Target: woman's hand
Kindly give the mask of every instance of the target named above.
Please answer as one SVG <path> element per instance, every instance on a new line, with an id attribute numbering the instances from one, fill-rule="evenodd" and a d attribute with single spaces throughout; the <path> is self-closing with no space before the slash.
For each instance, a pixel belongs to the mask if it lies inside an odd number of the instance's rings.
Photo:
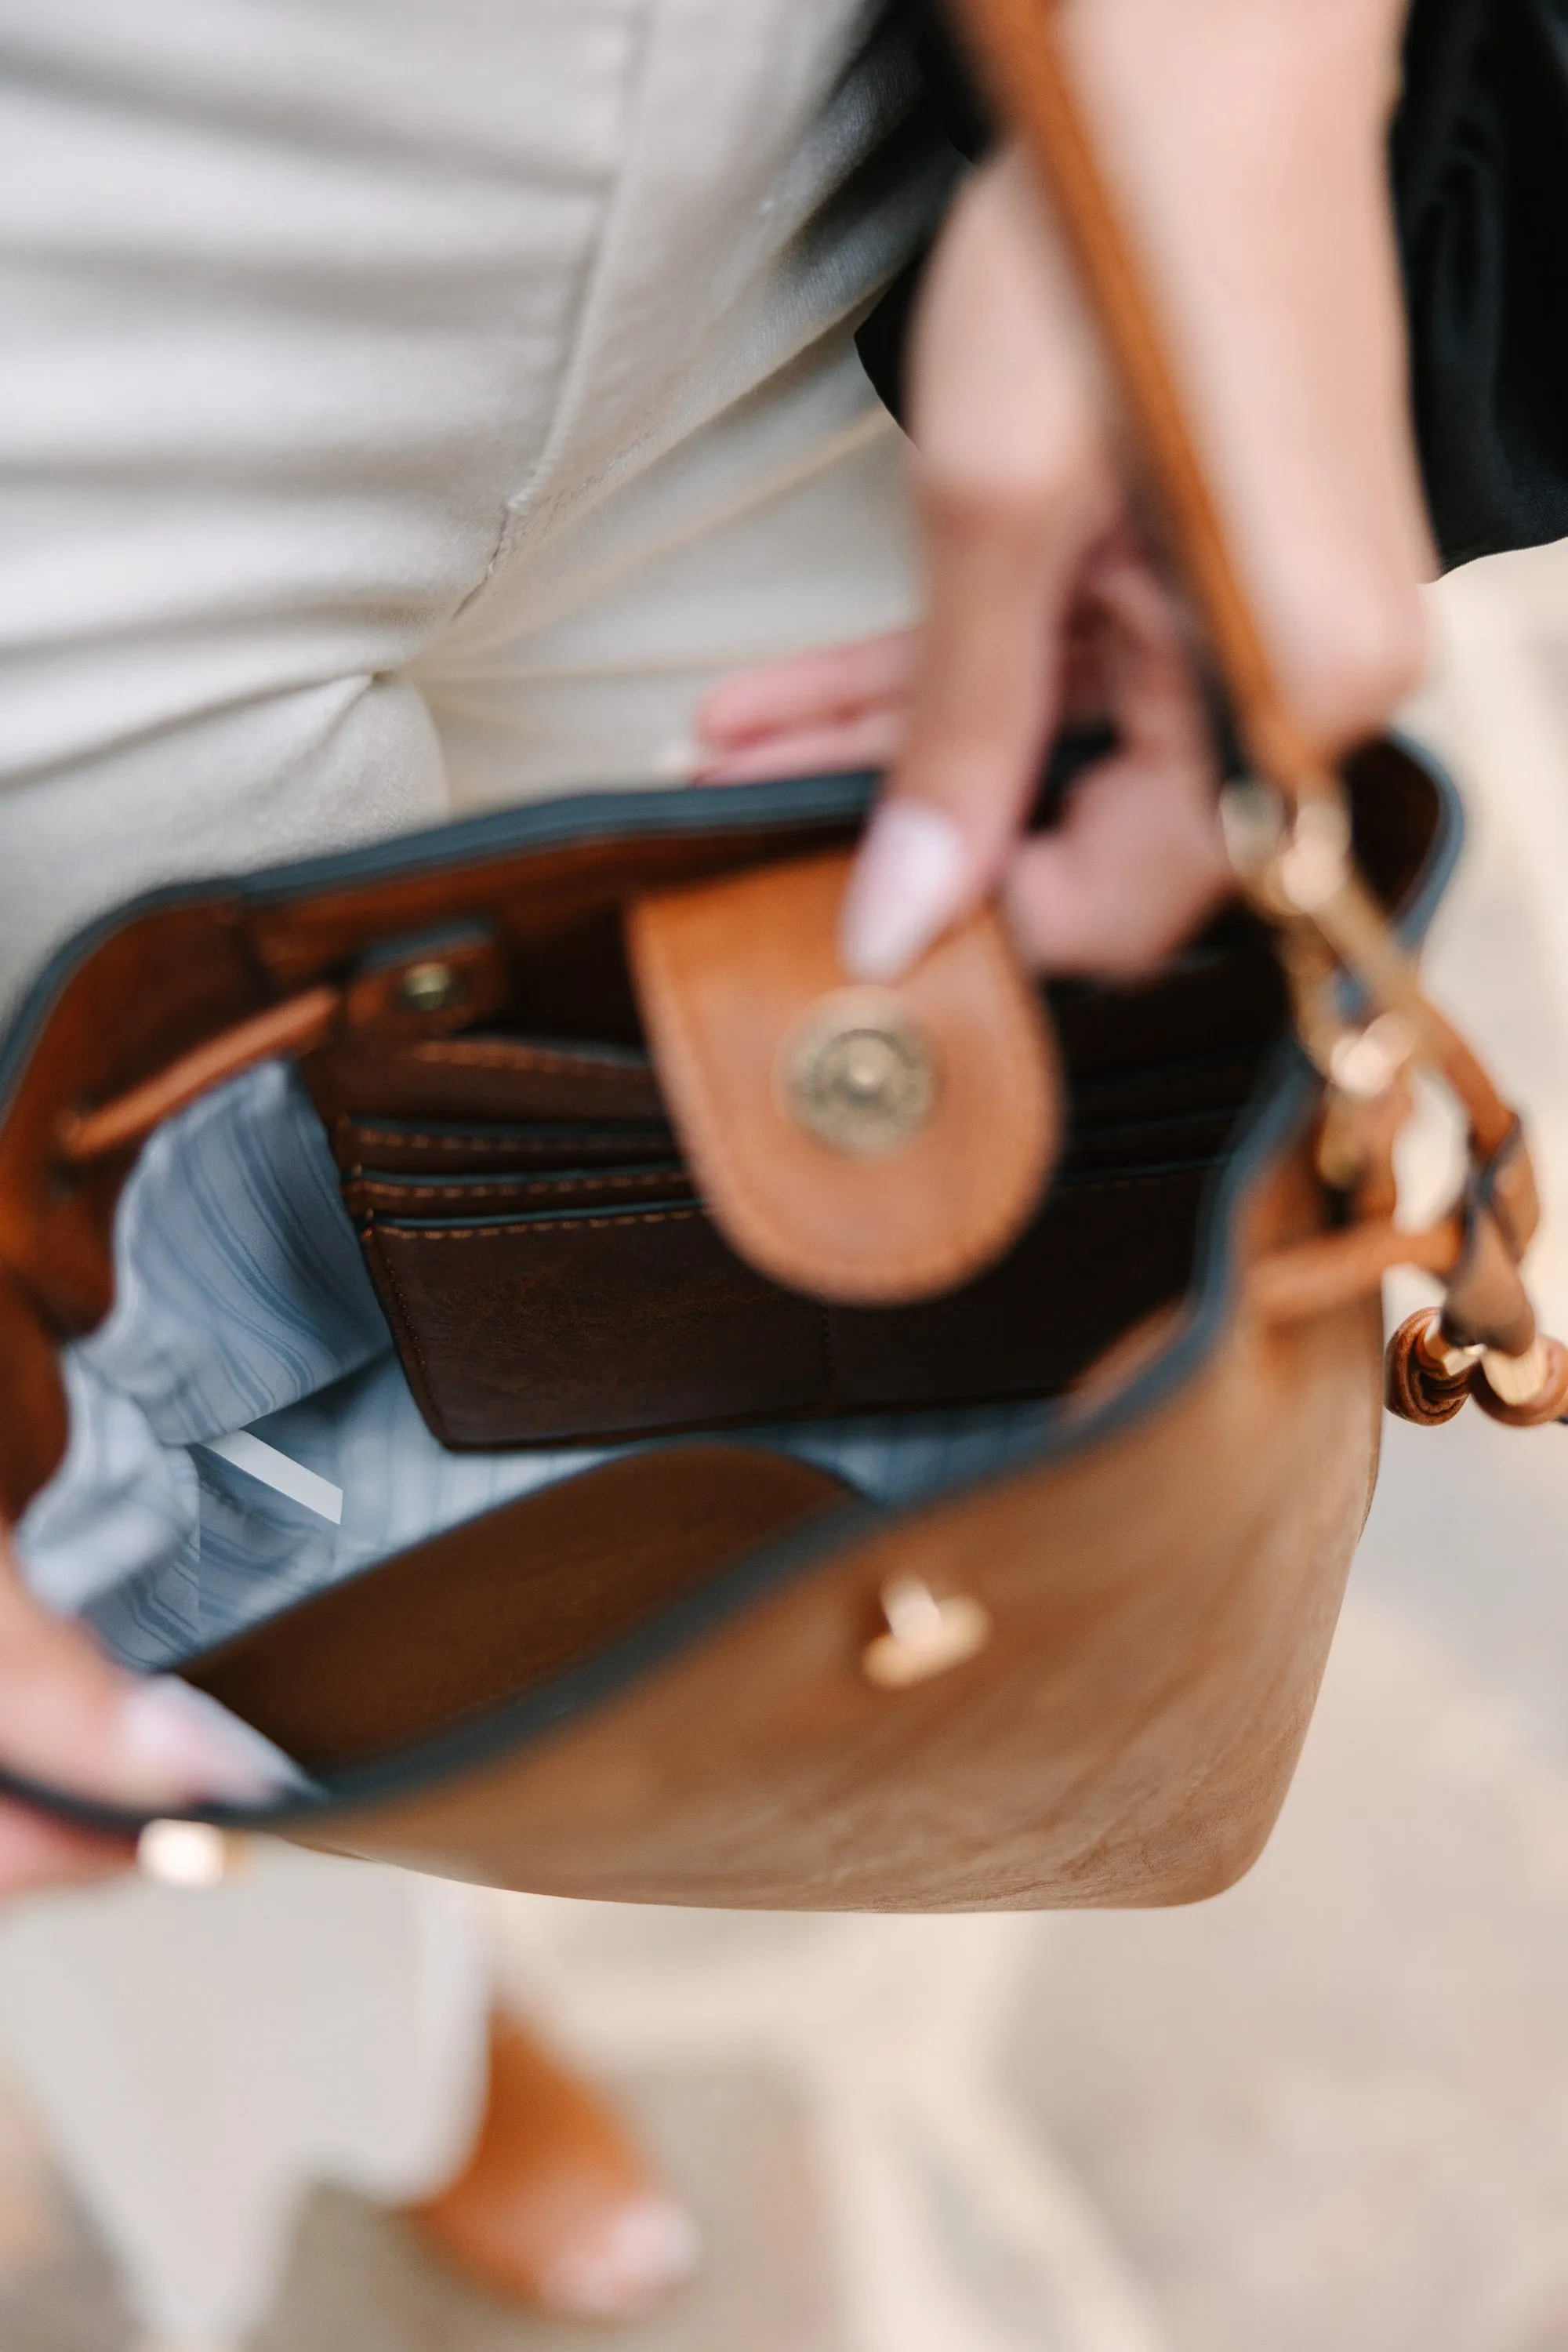
<path id="1" fill-rule="evenodd" d="M 700 783 L 739 783 L 783 777 L 890 767 L 904 747 L 915 655 L 916 633 L 902 631 L 789 657 L 729 677 L 706 697 L 696 714 L 697 760 L 692 780 Z"/>
<path id="2" fill-rule="evenodd" d="M 278 1786 L 259 1744 L 200 1695 L 170 1678 L 138 1681 L 110 1665 L 84 1632 L 46 1611 L 26 1592 L 9 1546 L 0 1536 L 0 1762 L 13 1773 L 131 1810 L 175 1810 L 205 1800 L 259 1802 Z M 68 1827 L 21 1803 L 0 1797 L 0 1899 L 42 1886 L 94 1881 L 125 1867 L 132 1856 L 127 1843 Z"/>
<path id="3" fill-rule="evenodd" d="M 953 917 L 1001 888 L 1028 950 L 1047 968 L 1131 972 L 1159 960 L 1202 918 L 1221 886 L 1218 842 L 1195 783 L 1199 754 L 1191 687 L 1176 686 L 1183 624 L 1136 555 L 1110 390 L 1072 272 L 1020 157 L 1006 153 L 976 175 L 950 219 L 928 277 L 915 338 L 911 419 L 929 582 L 928 615 L 918 649 L 860 657 L 880 678 L 909 681 L 904 714 L 888 691 L 854 695 L 855 663 L 826 656 L 815 675 L 832 690 L 813 708 L 799 667 L 792 720 L 772 750 L 714 739 L 710 774 L 779 772 L 784 745 L 820 751 L 825 720 L 868 761 L 903 739 L 846 906 L 845 961 L 858 977 L 893 976 Z M 1214 485 L 1286 696 L 1299 720 L 1332 754 L 1378 727 L 1420 673 L 1425 653 L 1418 586 L 1431 562 L 1408 424 L 1402 321 L 1385 184 L 1384 136 L 1403 12 L 1399 0 L 1064 0 L 1064 28 L 1101 149 L 1140 246 Z M 1076 640 L 1110 626 L 1099 686 L 1122 727 L 1123 753 L 1080 785 L 1062 832 L 1027 844 L 1023 834 L 1043 756 L 1068 705 Z M 703 713 L 719 737 L 744 698 Z"/>
<path id="4" fill-rule="evenodd" d="M 1207 728 L 1178 620 L 1168 595 L 1130 543 L 1111 533 L 1088 555 L 1063 646 L 1059 717 L 1070 724 L 1110 720 L 1120 747 L 1071 793 L 1061 820 L 1049 833 L 1024 836 L 1008 856 L 1002 890 L 1016 935 L 1029 959 L 1054 971 L 1137 973 L 1226 895 L 1231 883 L 1215 816 L 1216 780 Z M 698 719 L 700 782 L 721 783 L 895 764 L 905 749 L 919 639 L 911 631 L 784 660 L 726 680 L 703 702 Z M 919 914 L 919 888 L 896 903 L 898 919 Z"/>

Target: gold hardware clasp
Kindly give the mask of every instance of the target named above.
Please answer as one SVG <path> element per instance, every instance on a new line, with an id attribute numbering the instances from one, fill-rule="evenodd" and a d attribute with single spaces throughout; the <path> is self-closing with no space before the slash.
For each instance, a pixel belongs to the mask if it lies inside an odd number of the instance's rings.
<path id="1" fill-rule="evenodd" d="M 879 1689 L 904 1689 L 946 1672 L 975 1656 L 988 1643 L 993 1628 L 990 1614 L 981 1602 L 965 1594 L 937 1598 L 921 1580 L 906 1575 L 890 1579 L 882 1588 L 880 1600 L 889 1630 L 868 1643 L 861 1659 L 866 1678 Z"/>
<path id="2" fill-rule="evenodd" d="M 1345 886 L 1350 875 L 1351 833 L 1349 815 L 1341 792 L 1325 792 L 1302 800 L 1290 811 L 1278 790 L 1258 777 L 1248 777 L 1227 783 L 1220 796 L 1221 827 L 1232 868 L 1251 895 L 1279 919 L 1313 915 L 1331 902 Z"/>

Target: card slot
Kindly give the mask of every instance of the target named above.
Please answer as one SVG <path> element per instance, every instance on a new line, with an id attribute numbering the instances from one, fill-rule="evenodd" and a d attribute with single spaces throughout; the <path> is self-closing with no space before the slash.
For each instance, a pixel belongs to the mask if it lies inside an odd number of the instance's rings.
<path id="1" fill-rule="evenodd" d="M 458 1036 L 405 1040 L 368 1033 L 336 1037 L 307 1061 L 306 1076 L 318 1108 L 331 1128 L 341 1116 L 374 1121 L 455 1121 L 468 1124 L 602 1121 L 635 1123 L 662 1118 L 662 1095 L 646 1054 L 627 1048 L 484 1032 L 467 1032 Z"/>
<path id="2" fill-rule="evenodd" d="M 603 1202 L 468 1217 L 368 1215 L 361 1237 L 415 1394 L 436 1436 L 454 1448 L 584 1442 L 847 1412 L 909 1411 L 1051 1395 L 1075 1381 L 1119 1334 L 1185 1288 L 1209 1160 L 1186 1165 L 1087 1178 L 1057 1189 L 1014 1252 L 975 1282 L 942 1298 L 889 1310 L 834 1307 L 771 1284 L 737 1257 L 689 1195 L 615 1209 Z M 1124 1195 L 1136 1186 L 1147 1206 L 1130 1230 Z"/>
<path id="3" fill-rule="evenodd" d="M 837 1308 L 831 1318 L 839 1409 L 898 1412 L 965 1403 L 1001 1403 L 1058 1394 L 1079 1379 L 1121 1336 L 1182 1295 L 1187 1286 L 1209 1166 L 1202 1164 L 1111 1177 L 1059 1187 L 1010 1255 L 963 1288 L 920 1305 L 882 1309 Z M 1141 1213 L 1128 1216 L 1129 1192 L 1141 1195 Z"/>
<path id="4" fill-rule="evenodd" d="M 1070 1124 L 1074 1132 L 1163 1117 L 1200 1116 L 1215 1111 L 1239 1112 L 1249 1097 L 1258 1076 L 1257 1053 L 1229 1050 L 1162 1062 L 1101 1077 L 1075 1072 L 1070 1083 Z"/>
<path id="5" fill-rule="evenodd" d="M 1235 1128 L 1238 1109 L 1228 1108 L 1203 1113 L 1172 1115 L 1074 1129 L 1069 1133 L 1057 1176 L 1058 1182 L 1074 1182 L 1099 1173 L 1108 1177 L 1158 1168 L 1213 1163 L 1220 1158 Z"/>
<path id="6" fill-rule="evenodd" d="M 395 1102 L 340 1112 L 329 1122 L 339 1166 L 352 1173 L 458 1175 L 639 1164 L 662 1158 L 679 1159 L 679 1146 L 668 1121 L 658 1116 L 604 1118 L 547 1115 L 504 1118 L 405 1116 Z M 1135 1129 L 1163 1118 L 1187 1118 L 1239 1112 L 1256 1078 L 1256 1055 L 1231 1050 L 1096 1076 L 1078 1072 L 1072 1078 L 1068 1124 L 1072 1149 L 1109 1129 L 1123 1129 L 1129 1149 L 1139 1151 Z"/>
<path id="7" fill-rule="evenodd" d="M 691 1181 L 678 1162 L 665 1161 L 623 1169 L 568 1170 L 552 1173 L 500 1171 L 432 1180 L 427 1176 L 363 1169 L 344 1183 L 344 1196 L 352 1214 L 383 1213 L 395 1219 L 432 1219 L 442 1212 L 462 1221 L 510 1209 L 519 1211 L 637 1202 L 684 1202 L 692 1198 Z"/>
<path id="8" fill-rule="evenodd" d="M 343 1117 L 333 1124 L 333 1145 L 340 1167 L 352 1173 L 374 1169 L 380 1175 L 521 1175 L 530 1171 L 568 1171 L 603 1166 L 633 1166 L 679 1158 L 673 1133 L 667 1121 L 614 1122 L 463 1123 Z"/>
<path id="9" fill-rule="evenodd" d="M 1194 1056 L 1194 1049 L 1257 1057 L 1275 1041 L 1290 1017 L 1283 979 L 1266 930 L 1249 918 L 1232 919 L 1224 936 L 1192 951 L 1145 986 L 1110 987 L 1081 982 L 1052 982 L 1046 996 L 1076 1091 L 1080 1082 L 1117 1077 L 1160 1065 L 1173 1066 Z"/>
<path id="10" fill-rule="evenodd" d="M 519 1215 L 479 1221 L 371 1219 L 362 1233 L 367 1257 L 416 1399 L 435 1435 L 460 1449 L 584 1441 L 823 1411 L 831 1374 L 824 1318 L 816 1304 L 770 1284 L 730 1252 L 697 1206 L 674 1202 L 637 1211 Z"/>
<path id="11" fill-rule="evenodd" d="M 386 1185 L 386 1202 L 374 1211 L 377 1231 L 458 1238 L 488 1237 L 512 1229 L 548 1231 L 571 1224 L 658 1223 L 667 1215 L 707 1213 L 689 1177 L 673 1168 L 632 1171 L 635 1194 L 646 1181 L 646 1195 L 625 1200 L 613 1189 L 621 1179 L 595 1176 L 535 1183 L 531 1179 L 520 1190 L 551 1198 L 532 1200 L 528 1206 L 491 1208 L 488 1203 L 510 1188 L 492 1183 L 418 1188 L 431 1202 L 425 1213 L 410 1213 L 414 1198 L 407 1187 Z M 1151 1164 L 1119 1163 L 1087 1169 L 1066 1186 L 1075 1194 L 1110 1193 L 1131 1187 L 1205 1177 L 1218 1162 L 1219 1153 L 1207 1151 L 1163 1159 Z M 1057 1197 L 1054 1188 L 1035 1223 L 1048 1222 Z M 921 1313 L 923 1307 L 870 1310 L 879 1314 Z M 590 1189 L 599 1196 L 584 1198 Z"/>

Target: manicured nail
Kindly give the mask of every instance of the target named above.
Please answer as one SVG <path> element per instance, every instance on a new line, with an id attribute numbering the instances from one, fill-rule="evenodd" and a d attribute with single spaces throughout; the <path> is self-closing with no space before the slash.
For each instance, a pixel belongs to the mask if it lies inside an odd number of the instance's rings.
<path id="1" fill-rule="evenodd" d="M 895 799 L 880 806 L 864 841 L 847 893 L 841 919 L 840 950 L 845 967 L 853 979 L 879 982 L 896 978 L 932 942 L 962 903 L 969 877 L 969 861 L 963 834 L 952 819 L 930 803 Z"/>
<path id="2" fill-rule="evenodd" d="M 155 1798 L 206 1799 L 253 1805 L 310 1787 L 307 1779 L 281 1750 L 209 1696 L 174 1676 L 162 1676 L 138 1683 L 120 1703 L 119 1724 L 121 1754 Z"/>
<path id="3" fill-rule="evenodd" d="M 659 779 L 679 782 L 689 781 L 701 764 L 701 756 L 697 745 L 690 738 L 684 736 L 666 742 L 656 756 L 653 764 L 654 774 Z"/>
<path id="4" fill-rule="evenodd" d="M 654 2194 L 632 2198 L 555 2252 L 541 2277 L 542 2298 L 561 2315 L 586 2319 L 630 2318 L 647 2312 L 694 2272 L 701 2252 L 700 2231 L 690 2215 L 672 2199 Z"/>

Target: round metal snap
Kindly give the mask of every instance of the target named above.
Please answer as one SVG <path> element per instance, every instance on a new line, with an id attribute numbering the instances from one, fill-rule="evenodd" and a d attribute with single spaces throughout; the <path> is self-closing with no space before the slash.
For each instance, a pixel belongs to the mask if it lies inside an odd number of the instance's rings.
<path id="1" fill-rule="evenodd" d="M 936 1073 L 928 1043 L 899 998 L 887 989 L 851 989 L 833 992 L 811 1008 L 785 1044 L 781 1064 L 782 1095 L 790 1117 L 818 1140 L 842 1154 L 868 1158 L 889 1155 L 904 1148 L 929 1120 L 936 1101 Z"/>
<path id="2" fill-rule="evenodd" d="M 402 976 L 397 988 L 398 1003 L 405 1011 L 420 1014 L 434 1014 L 449 1009 L 462 994 L 462 980 L 450 964 L 441 961 L 427 961 L 411 966 Z"/>

